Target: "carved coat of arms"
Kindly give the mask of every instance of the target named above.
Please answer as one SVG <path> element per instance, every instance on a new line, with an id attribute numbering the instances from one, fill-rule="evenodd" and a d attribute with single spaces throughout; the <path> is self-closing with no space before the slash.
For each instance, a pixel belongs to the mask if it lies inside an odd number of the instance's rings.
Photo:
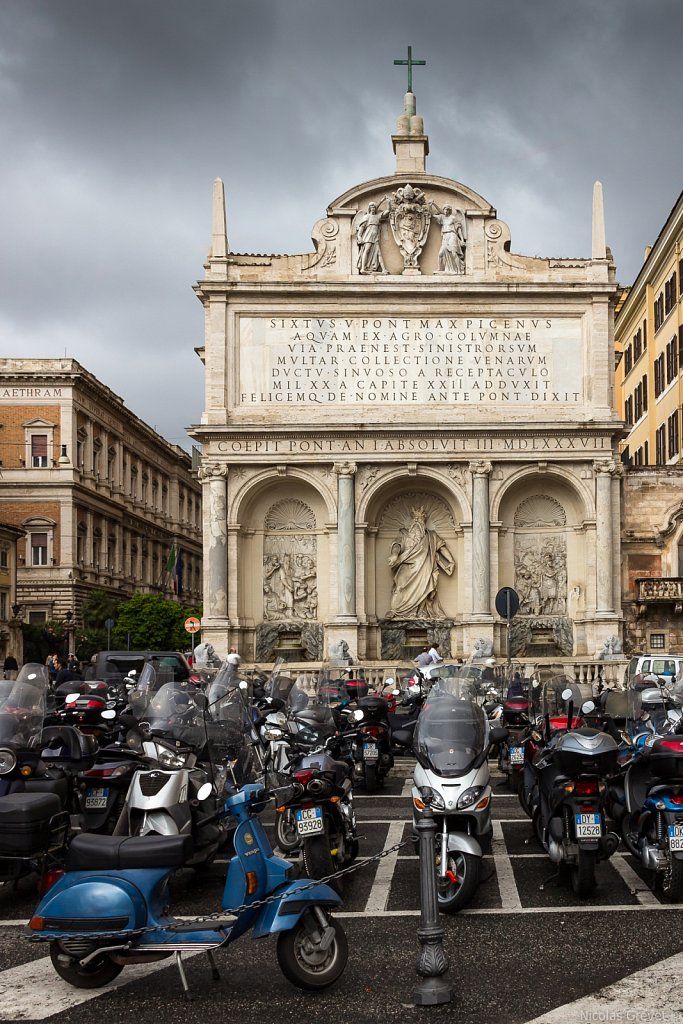
<path id="1" fill-rule="evenodd" d="M 406 184 L 393 193 L 389 210 L 389 219 L 394 239 L 402 254 L 405 268 L 417 268 L 419 256 L 426 241 L 430 225 L 431 211 L 423 191 Z"/>

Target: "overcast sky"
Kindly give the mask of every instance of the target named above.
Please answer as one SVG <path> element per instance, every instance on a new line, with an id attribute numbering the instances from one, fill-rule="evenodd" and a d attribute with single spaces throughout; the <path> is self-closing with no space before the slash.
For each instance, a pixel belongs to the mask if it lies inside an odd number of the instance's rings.
<path id="1" fill-rule="evenodd" d="M 512 250 L 533 256 L 590 256 L 592 182 L 603 181 L 607 232 L 621 284 L 631 283 L 681 190 L 681 53 L 682 0 L 343 0 L 4 0 L 0 5 L 0 191 L 2 270 L 0 277 L 0 355 L 75 358 L 125 399 L 129 407 L 174 443 L 189 444 L 183 427 L 200 421 L 204 377 L 193 347 L 203 343 L 203 312 L 191 286 L 200 276 L 210 241 L 212 180 L 225 180 L 230 247 L 239 252 L 310 252 L 310 230 L 332 199 L 361 181 L 394 172 L 391 135 L 402 106 L 407 71 L 392 65 L 411 46 L 428 65 L 414 70 L 414 90 L 430 141 L 429 171 L 461 181 L 485 197 L 512 229 Z"/>

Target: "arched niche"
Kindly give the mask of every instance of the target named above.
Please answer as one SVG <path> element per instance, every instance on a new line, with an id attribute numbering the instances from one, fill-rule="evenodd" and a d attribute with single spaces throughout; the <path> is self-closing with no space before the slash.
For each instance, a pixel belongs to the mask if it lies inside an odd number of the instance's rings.
<path id="1" fill-rule="evenodd" d="M 235 510 L 239 524 L 237 535 L 236 567 L 229 566 L 229 572 L 237 570 L 239 610 L 240 618 L 252 623 L 293 621 L 308 622 L 324 620 L 329 610 L 329 592 L 326 583 L 330 577 L 330 554 L 326 526 L 329 521 L 327 505 L 321 493 L 310 484 L 288 476 L 263 478 L 259 486 L 251 488 L 248 495 Z"/>
<path id="2" fill-rule="evenodd" d="M 376 619 L 435 620 L 454 619 L 461 604 L 463 550 L 462 531 L 457 504 L 446 490 L 435 485 L 435 480 L 419 476 L 394 481 L 375 496 L 368 510 L 369 548 L 366 559 L 367 579 L 367 613 Z M 421 531 L 420 521 L 427 534 L 431 535 L 431 550 L 428 555 L 435 573 L 436 591 L 433 600 L 416 605 L 409 595 L 425 589 L 418 586 L 412 592 L 411 581 L 415 571 L 409 561 L 403 561 L 403 554 L 410 542 L 411 529 Z M 397 592 L 400 587 L 407 598 L 402 601 Z"/>

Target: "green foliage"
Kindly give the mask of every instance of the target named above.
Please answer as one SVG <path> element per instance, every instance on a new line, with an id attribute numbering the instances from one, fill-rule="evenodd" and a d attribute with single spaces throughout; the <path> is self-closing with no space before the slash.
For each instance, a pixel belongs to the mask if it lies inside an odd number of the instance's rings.
<path id="1" fill-rule="evenodd" d="M 22 627 L 24 652 L 23 659 L 24 663 L 36 662 L 44 663 L 48 655 L 54 653 L 61 655 L 70 653 L 65 649 L 67 638 L 64 622 L 60 620 L 56 620 L 38 624 L 24 623 Z"/>
<path id="2" fill-rule="evenodd" d="M 126 649 L 128 645 L 128 634 L 130 634 L 130 649 L 183 650 L 189 646 L 191 636 L 184 630 L 184 622 L 190 616 L 201 618 L 201 610 L 188 608 L 158 595 L 137 594 L 119 606 L 116 624 L 112 632 L 112 649 Z M 195 633 L 195 644 L 199 635 Z"/>
<path id="3" fill-rule="evenodd" d="M 94 629 L 104 629 L 106 620 L 111 619 L 116 620 L 119 608 L 123 602 L 123 598 L 101 590 L 94 590 L 89 595 L 81 610 L 81 617 L 85 631 Z"/>

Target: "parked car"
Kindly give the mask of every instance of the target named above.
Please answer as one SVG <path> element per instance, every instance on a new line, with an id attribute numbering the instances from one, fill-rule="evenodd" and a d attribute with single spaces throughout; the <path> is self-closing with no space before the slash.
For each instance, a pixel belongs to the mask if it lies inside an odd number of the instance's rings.
<path id="1" fill-rule="evenodd" d="M 683 676 L 683 655 L 663 653 L 655 654 L 640 654 L 632 656 L 626 669 L 624 682 L 627 687 L 631 685 L 636 676 L 652 675 L 669 677 L 673 680 Z"/>
<path id="2" fill-rule="evenodd" d="M 105 681 L 126 677 L 133 669 L 138 675 L 146 662 L 151 663 L 158 678 L 161 674 L 180 681 L 188 681 L 191 671 L 186 659 L 182 653 L 175 651 L 136 650 L 138 651 L 104 651 L 98 652 L 88 674 L 91 678 Z"/>

